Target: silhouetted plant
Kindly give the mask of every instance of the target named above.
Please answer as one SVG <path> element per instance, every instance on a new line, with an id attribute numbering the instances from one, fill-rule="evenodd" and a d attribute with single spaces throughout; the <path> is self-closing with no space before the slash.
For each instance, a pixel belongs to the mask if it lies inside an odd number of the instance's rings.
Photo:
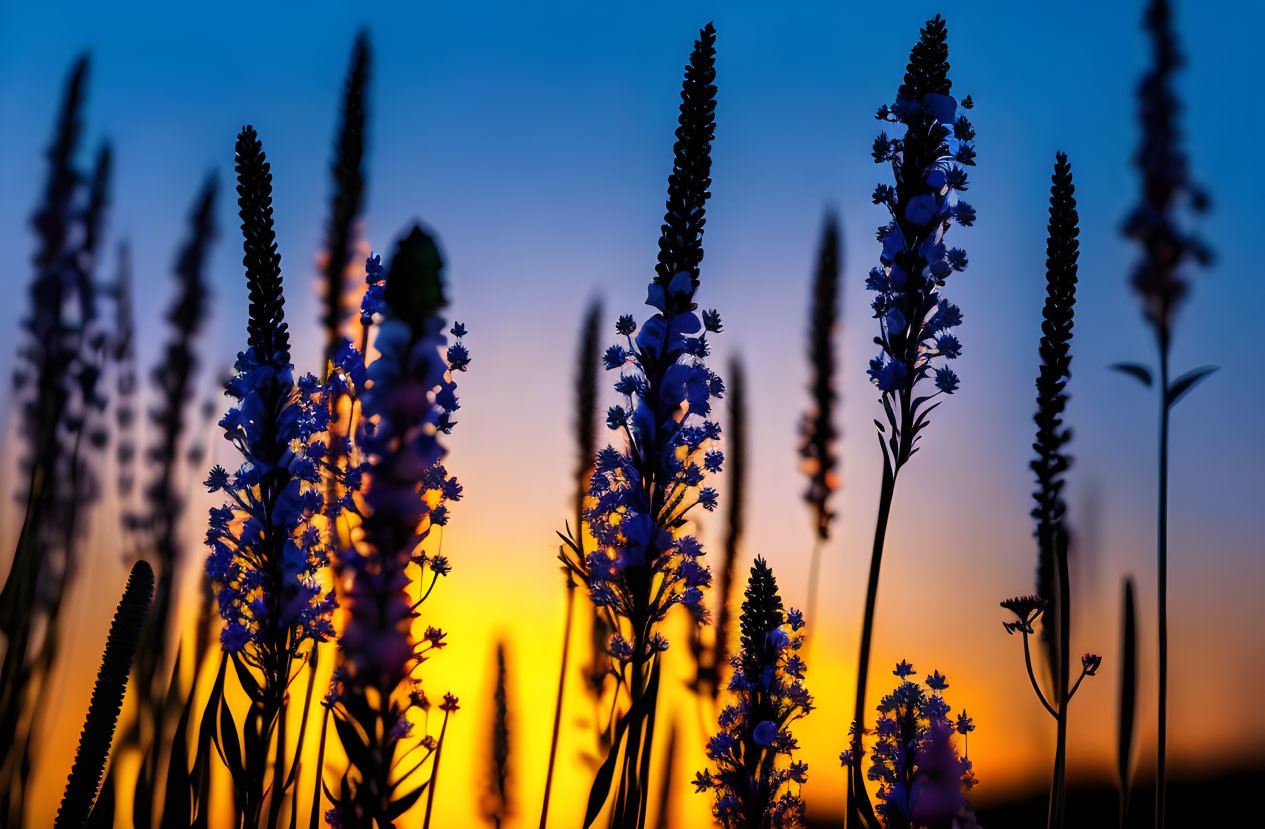
<path id="1" fill-rule="evenodd" d="M 118 244 L 116 274 L 113 288 L 116 310 L 114 339 L 112 343 L 112 361 L 115 365 L 115 454 L 117 469 L 117 488 L 121 504 L 120 517 L 125 533 L 132 532 L 134 514 L 131 506 L 136 474 L 136 400 L 137 385 L 135 343 L 135 324 L 132 293 L 132 271 L 130 246 L 126 241 Z"/>
<path id="2" fill-rule="evenodd" d="M 1067 705 L 1070 700 L 1070 623 L 1069 532 L 1064 521 L 1063 476 L 1072 461 L 1065 451 L 1072 434 L 1062 421 L 1067 402 L 1066 385 L 1070 377 L 1070 346 L 1073 334 L 1079 236 L 1073 175 L 1066 155 L 1058 152 L 1052 176 L 1047 243 L 1046 285 L 1037 391 L 1036 436 L 1033 447 L 1038 457 L 1029 464 L 1036 475 L 1035 506 L 1030 514 L 1035 520 L 1038 555 L 1036 596 L 1011 599 L 1002 605 L 1016 613 L 1020 621 L 1006 624 L 1007 632 L 1023 631 L 1027 671 L 1039 698 L 1057 721 L 1057 736 L 1047 826 L 1060 828 L 1065 824 Z M 1027 638 L 1037 617 L 1042 618 L 1043 632 L 1052 673 L 1053 689 L 1048 702 L 1036 682 Z M 1093 673 L 1101 659 L 1095 656 L 1092 670 L 1085 661 L 1081 676 Z"/>
<path id="3" fill-rule="evenodd" d="M 361 508 L 349 494 L 345 507 L 359 519 L 361 534 L 339 554 L 350 580 L 345 599 L 346 625 L 339 638 L 340 662 L 325 705 L 350 766 L 331 795 L 334 804 L 325 817 L 334 826 L 390 826 L 428 791 L 427 820 L 431 811 L 442 742 L 449 714 L 457 710 L 457 698 L 447 693 L 439 709 L 445 713 L 439 739 L 427 733 L 420 741 L 423 754 L 414 764 L 400 744 L 414 731 L 409 712 L 420 711 L 424 729 L 430 706 L 417 675 L 420 666 L 448 643 L 443 630 L 430 625 L 419 642 L 411 632 L 421 606 L 451 566 L 444 555 L 422 549 L 430 533 L 448 522 L 448 502 L 459 500 L 462 486 L 446 472 L 439 436 L 449 434 L 459 405 L 453 376 L 470 364 L 462 323 L 452 325 L 453 344 L 446 343 L 441 312 L 445 305 L 442 258 L 432 237 L 416 225 L 399 243 L 385 279 L 379 257 L 369 258 L 364 317 L 377 321 L 377 358 L 366 367 L 355 347 L 345 344 L 333 363 L 330 385 L 359 400 L 363 414 L 353 437 L 354 450 L 342 483 L 360 496 Z M 409 779 L 429 761 L 432 765 L 428 780 L 410 787 Z M 409 576 L 410 565 L 417 565 L 417 576 Z"/>
<path id="4" fill-rule="evenodd" d="M 26 499 L 22 527 L 0 598 L 0 630 L 5 644 L 0 676 L 0 815 L 14 825 L 21 824 L 25 782 L 30 770 L 29 751 L 37 711 L 25 710 L 25 699 L 36 698 L 55 658 L 59 639 L 58 616 L 64 591 L 75 571 L 72 558 L 80 507 L 94 497 L 96 483 L 86 457 L 100 447 L 103 435 L 96 423 L 90 431 L 84 427 L 105 403 L 96 386 L 104 358 L 105 334 L 96 321 L 94 264 L 107 197 L 110 162 L 108 146 L 103 145 L 92 171 L 86 176 L 75 167 L 82 131 L 81 117 L 89 60 L 84 54 L 73 64 L 47 153 L 48 173 L 42 198 L 30 220 L 37 239 L 29 290 L 30 312 L 25 319 L 14 379 L 15 395 L 21 410 L 19 433 L 27 447 L 20 466 L 28 481 L 17 490 Z"/>
<path id="5" fill-rule="evenodd" d="M 942 693 L 948 686 L 947 678 L 937 670 L 925 678 L 925 687 L 907 678 L 915 672 L 913 666 L 902 660 L 893 672 L 902 682 L 878 704 L 877 738 L 868 778 L 879 783 L 877 813 L 885 829 L 948 829 L 975 825 L 966 794 L 976 783 L 970 760 L 964 755 L 959 757 L 952 738 L 955 731 L 965 739 L 976 728 L 964 709 L 955 721 L 951 719 L 951 710 Z M 858 733 L 854 731 L 852 747 L 841 754 L 840 759 L 846 767 L 859 769 L 863 752 Z"/>
<path id="6" fill-rule="evenodd" d="M 55 825 L 60 829 L 85 826 L 93 807 L 107 761 L 133 658 L 153 595 L 154 577 L 152 570 L 146 562 L 138 561 L 133 567 L 110 629 L 75 758 L 57 816 Z"/>
<path id="7" fill-rule="evenodd" d="M 489 745 L 489 760 L 487 786 L 481 808 L 483 818 L 499 829 L 505 821 L 513 815 L 513 808 L 509 789 L 510 767 L 510 751 L 509 710 L 506 685 L 505 643 L 498 642 L 496 648 L 497 667 Z"/>
<path id="8" fill-rule="evenodd" d="M 802 826 L 805 807 L 798 790 L 806 782 L 807 763 L 790 760 L 798 745 L 788 726 L 813 710 L 813 698 L 802 684 L 806 667 L 798 653 L 805 639 L 797 632 L 804 627 L 804 616 L 794 608 L 784 613 L 774 574 L 763 558 L 757 556 L 751 569 L 740 619 L 741 651 L 732 658 L 733 673 L 728 688 L 736 700 L 722 711 L 718 719 L 719 732 L 708 741 L 707 756 L 717 768 L 697 773 L 694 783 L 699 793 L 713 789 L 713 816 L 727 829 L 755 829 Z"/>
<path id="9" fill-rule="evenodd" d="M 215 175 L 205 178 L 189 216 L 189 236 L 177 254 L 173 271 L 178 291 L 166 317 L 172 331 L 160 361 L 151 373 L 157 402 L 149 414 L 157 435 L 146 450 L 147 466 L 157 471 L 145 487 L 143 511 L 131 522 L 146 549 L 152 549 L 157 562 L 158 574 L 154 604 L 142 641 L 136 667 L 138 722 L 133 737 L 144 753 L 133 805 L 134 823 L 147 826 L 164 751 L 162 736 L 175 712 L 164 703 L 173 690 L 165 652 L 175 617 L 175 573 L 183 557 L 179 531 L 187 480 L 178 471 L 187 430 L 186 406 L 193 394 L 197 363 L 195 350 L 199 329 L 207 314 L 208 294 L 205 271 L 216 232 L 214 217 L 217 187 Z M 139 720 L 148 720 L 155 738 L 147 745 L 141 745 Z"/>
<path id="10" fill-rule="evenodd" d="M 700 560 L 702 549 L 696 538 L 682 533 L 689 511 L 700 504 L 710 511 L 717 503 L 715 490 L 702 486 L 707 472 L 719 472 L 724 455 L 712 446 L 721 433 L 718 425 L 708 419 L 711 398 L 723 394 L 723 382 L 703 364 L 709 348 L 704 332 L 720 332 L 720 316 L 713 310 L 695 314 L 705 204 L 710 182 L 710 146 L 714 130 L 714 30 L 710 24 L 701 31 L 685 73 L 673 171 L 669 178 L 667 208 L 659 244 L 659 259 L 646 302 L 658 311 L 639 329 L 631 316 L 621 316 L 615 328 L 628 344 L 610 346 L 604 357 L 607 369 L 632 369 L 614 387 L 627 401 L 608 410 L 607 425 L 627 438 L 625 452 L 609 447 L 598 452 L 590 493 L 596 501 L 584 516 L 598 547 L 590 552 L 571 535 L 563 535 L 562 559 L 586 583 L 593 603 L 615 631 L 608 647 L 629 693 L 629 705 L 617 724 L 611 750 L 597 773 L 588 802 L 584 826 L 592 825 L 608 798 L 618 762 L 620 780 L 611 815 L 616 826 L 645 826 L 650 759 L 662 652 L 668 644 L 656 628 L 674 604 L 689 608 L 700 623 L 705 619 L 702 589 L 710 583 L 710 572 Z"/>
<path id="11" fill-rule="evenodd" d="M 587 312 L 577 352 L 576 385 L 575 393 L 577 454 L 578 459 L 575 481 L 575 539 L 582 549 L 585 545 L 584 512 L 596 447 L 597 413 L 597 378 L 600 355 L 599 327 L 601 315 L 601 303 L 594 300 Z M 566 583 L 566 604 L 562 652 L 540 825 L 546 827 L 563 710 L 564 694 L 568 672 L 576 583 L 571 568 L 563 566 Z M 585 684 L 592 689 L 596 705 L 600 705 L 602 685 L 610 662 L 605 659 L 604 642 L 609 633 L 600 615 L 594 613 L 592 662 L 585 674 L 596 679 Z M 596 725 L 599 735 L 602 730 L 599 720 Z"/>
<path id="12" fill-rule="evenodd" d="M 884 464 L 861 636 L 854 713 L 855 724 L 864 733 L 868 670 L 882 554 L 895 484 L 900 470 L 918 450 L 917 442 L 939 395 L 957 391 L 959 378 L 947 364 L 934 365 L 935 360 L 952 360 L 961 353 L 960 341 L 949 331 L 961 323 L 961 311 L 940 292 L 950 274 L 967 266 L 965 251 L 944 246 L 944 235 L 954 223 L 971 226 L 976 215 L 972 207 L 957 196 L 967 189 L 966 167 L 974 165 L 974 129 L 965 115 L 958 115 L 958 102 L 951 94 L 945 24 L 939 16 L 927 22 L 910 54 L 908 67 L 894 104 L 878 108 L 877 119 L 899 125 L 905 134 L 891 139 L 882 131 L 873 144 L 873 160 L 891 165 L 894 185 L 878 184 L 873 194 L 873 203 L 887 207 L 892 219 L 876 233 L 882 247 L 879 266 L 870 271 L 866 286 L 877 294 L 872 306 L 880 325 L 879 352 L 867 372 L 879 390 L 887 423 L 876 421 Z M 849 807 L 867 828 L 876 826 L 863 780 L 849 768 Z M 937 391 L 918 395 L 919 387 L 930 378 Z M 969 95 L 961 103 L 963 110 L 973 107 Z"/>
<path id="13" fill-rule="evenodd" d="M 837 442 L 838 430 L 834 422 L 834 412 L 838 397 L 835 387 L 835 341 L 839 315 L 840 235 L 837 217 L 830 211 L 825 219 L 814 277 L 809 326 L 809 350 L 811 404 L 801 423 L 800 446 L 801 467 L 810 482 L 804 497 L 812 509 L 816 534 L 810 563 L 806 620 L 809 632 L 815 630 L 822 548 L 829 538 L 830 524 L 835 516 L 829 507 L 829 499 L 839 484 Z"/>
<path id="14" fill-rule="evenodd" d="M 1203 268 L 1211 264 L 1213 252 L 1201 239 L 1183 226 L 1186 210 L 1201 214 L 1209 208 L 1208 194 L 1190 177 L 1188 159 L 1181 146 L 1178 119 L 1180 107 L 1173 85 L 1174 75 L 1183 62 L 1173 29 L 1171 8 L 1166 0 L 1150 0 L 1143 22 L 1150 35 L 1152 65 L 1137 88 L 1141 140 L 1134 162 L 1141 175 L 1140 201 L 1125 221 L 1124 233 L 1142 247 L 1142 256 L 1132 272 L 1131 283 L 1142 302 L 1144 317 L 1156 336 L 1159 355 L 1159 431 L 1157 521 L 1158 732 L 1156 782 L 1156 828 L 1165 826 L 1166 816 L 1168 660 L 1167 568 L 1168 438 L 1171 407 L 1217 368 L 1205 365 L 1170 382 L 1170 354 L 1176 313 L 1190 289 L 1184 275 L 1192 260 Z M 1133 362 L 1112 366 L 1151 387 L 1153 373 L 1149 367 Z"/>
<path id="15" fill-rule="evenodd" d="M 211 510 L 206 571 L 215 587 L 223 627 L 220 638 L 225 660 L 230 661 L 250 705 L 239 739 L 233 715 L 222 693 L 213 693 L 208 708 L 219 707 L 220 752 L 232 776 L 238 809 L 250 826 L 261 823 L 265 798 L 270 801 L 267 826 L 276 827 L 292 776 L 287 777 L 286 700 L 289 685 L 310 650 L 305 644 L 332 636 L 333 599 L 316 578 L 328 559 L 326 545 L 311 517 L 323 512 L 324 498 L 319 465 L 325 444 L 316 439 L 328 421 L 322 389 L 310 374 L 295 383 L 290 358 L 280 266 L 273 229 L 270 168 L 253 127 L 246 126 L 237 138 L 236 165 L 249 301 L 247 349 L 240 354 L 225 392 L 239 402 L 220 421 L 226 437 L 243 456 L 243 466 L 232 476 L 220 466 L 213 467 L 206 483 L 210 492 L 224 492 L 231 501 Z M 267 783 L 270 752 L 274 771 Z"/>
<path id="16" fill-rule="evenodd" d="M 710 650 L 705 645 L 701 628 L 695 628 L 692 642 L 695 664 L 694 691 L 715 700 L 722 688 L 722 670 L 729 662 L 729 647 L 732 612 L 730 606 L 735 569 L 745 527 L 745 500 L 747 467 L 746 454 L 747 413 L 745 372 L 740 359 L 736 356 L 730 362 L 726 392 L 728 417 L 726 444 L 726 476 L 729 494 L 726 512 L 726 532 L 724 537 L 720 571 L 715 592 L 716 619 Z"/>
<path id="17" fill-rule="evenodd" d="M 370 71 L 371 53 L 367 32 L 360 31 L 354 43 L 344 86 L 340 123 L 330 170 L 333 187 L 326 230 L 326 250 L 323 270 L 325 307 L 322 321 L 326 330 L 325 361 L 333 360 L 343 340 L 342 327 L 348 314 L 344 307 L 347 269 L 353 254 L 356 231 L 355 225 L 362 211 L 366 184 L 364 169 L 366 110 L 365 93 Z"/>
<path id="18" fill-rule="evenodd" d="M 1122 592 L 1121 675 L 1118 711 L 1117 778 L 1119 789 L 1119 827 L 1126 827 L 1131 796 L 1131 772 L 1136 716 L 1137 674 L 1137 641 L 1133 579 L 1125 579 Z"/>

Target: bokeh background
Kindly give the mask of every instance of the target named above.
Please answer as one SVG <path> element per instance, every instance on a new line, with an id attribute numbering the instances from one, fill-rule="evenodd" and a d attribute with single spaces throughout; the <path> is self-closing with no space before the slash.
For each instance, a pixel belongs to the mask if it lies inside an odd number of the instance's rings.
<path id="1" fill-rule="evenodd" d="M 133 246 L 142 373 L 159 353 L 173 257 L 194 192 L 208 169 L 221 172 L 220 241 L 213 254 L 214 310 L 199 353 L 208 394 L 243 342 L 246 302 L 231 184 L 233 137 L 245 122 L 257 127 L 273 167 L 277 228 L 298 368 L 316 370 L 321 350 L 316 269 L 329 188 L 327 168 L 347 56 L 357 28 L 367 27 L 373 46 L 365 241 L 383 253 L 415 217 L 438 231 L 448 262 L 453 318 L 467 323 L 472 356 L 448 465 L 466 487 L 442 542 L 456 568 L 427 605 L 428 621 L 448 629 L 451 645 L 425 668 L 428 689 L 459 694 L 436 805 L 439 826 L 472 825 L 488 758 L 495 641 L 508 643 L 513 781 L 522 826 L 538 819 L 565 607 L 554 533 L 571 512 L 574 343 L 585 303 L 602 296 L 610 335 L 616 313 L 638 315 L 653 268 L 683 66 L 699 26 L 714 19 L 718 32 L 718 117 L 700 302 L 723 313 L 716 366 L 741 353 L 752 399 L 747 555 L 768 557 L 790 604 L 803 604 L 812 534 L 796 457 L 798 418 L 807 405 L 806 321 L 809 281 L 824 209 L 836 207 L 844 224 L 840 515 L 821 570 L 822 614 L 807 681 L 820 706 L 796 731 L 811 769 L 805 793 L 811 815 L 841 813 L 843 777 L 836 758 L 844 743 L 881 463 L 872 435 L 877 396 L 864 375 L 876 330 L 862 281 L 877 257 L 873 228 L 885 219 L 868 195 L 884 172 L 869 159 L 876 106 L 891 101 L 922 21 L 946 13 L 955 93 L 974 95 L 980 164 L 971 176 L 977 227 L 953 231 L 972 263 L 949 287 L 964 313 L 961 391 L 938 410 L 920 452 L 899 483 L 880 589 L 871 694 L 881 693 L 898 658 L 949 675 L 949 701 L 974 716 L 975 802 L 997 802 L 1046 785 L 1054 729 L 1027 686 L 1019 642 L 1002 631 L 999 599 L 1033 589 L 1030 451 L 1049 175 L 1056 149 L 1069 153 L 1076 173 L 1082 252 L 1069 419 L 1075 431 L 1068 500 L 1076 529 L 1074 647 L 1104 654 L 1104 666 L 1074 700 L 1069 740 L 1073 780 L 1109 779 L 1113 769 L 1121 577 L 1136 577 L 1143 645 L 1138 780 L 1150 779 L 1154 738 L 1154 397 L 1107 365 L 1155 358 L 1126 276 L 1136 253 L 1118 231 L 1139 187 L 1130 163 L 1137 138 L 1134 89 L 1147 60 L 1139 3 L 915 3 L 430 3 L 0 4 L 0 264 L 9 299 L 0 304 L 0 371 L 11 371 L 34 243 L 27 222 L 46 170 L 42 159 L 67 69 L 78 51 L 92 51 L 85 135 L 112 140 L 117 164 L 108 235 Z M 1260 3 L 1178 4 L 1177 25 L 1189 65 L 1180 77 L 1187 150 L 1215 205 L 1202 231 L 1219 256 L 1178 320 L 1177 371 L 1211 362 L 1222 369 L 1176 409 L 1172 447 L 1170 760 L 1174 777 L 1258 767 L 1265 761 L 1263 550 L 1258 320 L 1265 298 L 1261 269 L 1257 34 L 1265 23 Z M 92 519 L 90 552 L 73 590 L 70 657 L 51 687 L 53 749 L 40 757 L 31 825 L 47 825 L 69 764 L 111 610 L 126 576 L 109 497 Z M 676 825 L 704 825 L 709 803 L 685 784 L 702 762 L 703 716 L 676 681 L 667 686 L 658 746 L 678 727 Z M 550 822 L 576 825 L 588 790 L 591 744 L 578 671 L 572 679 Z M 204 498 L 189 507 L 187 590 L 198 577 Z M 0 530 L 8 550 L 21 516 L 6 490 Z M 684 626 L 677 624 L 668 668 L 687 676 Z M 12 413 L 4 412 L 5 464 L 14 464 Z M 718 550 L 720 515 L 703 521 L 701 535 Z"/>

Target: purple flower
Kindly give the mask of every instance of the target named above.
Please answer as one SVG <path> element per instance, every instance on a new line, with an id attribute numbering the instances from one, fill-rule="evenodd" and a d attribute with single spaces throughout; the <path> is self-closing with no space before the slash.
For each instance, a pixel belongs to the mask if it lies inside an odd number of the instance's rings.
<path id="1" fill-rule="evenodd" d="M 905 218 L 913 225 L 923 227 L 932 223 L 939 214 L 940 208 L 935 197 L 930 195 L 922 195 L 911 198 L 905 209 Z"/>
<path id="2" fill-rule="evenodd" d="M 778 735 L 778 729 L 776 724 L 771 721 L 762 721 L 753 729 L 753 739 L 757 744 L 766 746 L 771 745 Z"/>

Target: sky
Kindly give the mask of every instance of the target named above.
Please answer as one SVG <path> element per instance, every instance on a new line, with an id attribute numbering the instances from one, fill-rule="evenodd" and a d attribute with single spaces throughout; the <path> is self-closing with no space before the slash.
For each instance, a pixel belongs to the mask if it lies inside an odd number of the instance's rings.
<path id="1" fill-rule="evenodd" d="M 835 208 L 844 226 L 843 317 L 839 338 L 843 484 L 821 578 L 822 615 L 807 682 L 820 706 L 799 730 L 810 772 L 809 812 L 838 810 L 843 778 L 835 756 L 844 745 L 881 464 L 870 422 L 881 413 L 863 370 L 875 347 L 863 275 L 878 261 L 873 229 L 885 219 L 869 195 L 885 171 L 870 160 L 875 108 L 892 100 L 920 24 L 939 11 L 947 15 L 954 93 L 973 95 L 978 157 L 969 195 L 977 226 L 950 232 L 971 263 L 947 288 L 964 313 L 961 390 L 941 406 L 897 488 L 879 598 L 870 694 L 879 694 L 896 660 L 949 675 L 949 702 L 975 716 L 971 747 L 982 801 L 1046 780 L 1054 730 L 1026 684 L 1019 641 L 1004 634 L 998 600 L 1032 590 L 1031 449 L 1049 178 L 1056 150 L 1071 157 L 1081 222 L 1081 257 L 1068 419 L 1075 433 L 1067 503 L 1083 540 L 1074 563 L 1074 646 L 1106 657 L 1072 705 L 1072 776 L 1108 776 L 1113 766 L 1121 578 L 1136 579 L 1143 641 L 1139 779 L 1149 779 L 1154 736 L 1155 397 L 1107 366 L 1118 361 L 1155 362 L 1154 345 L 1126 279 L 1137 252 L 1118 230 L 1137 193 L 1134 87 L 1147 59 L 1138 3 L 915 3 L 307 3 L 127 4 L 3 3 L 0 14 L 0 262 L 13 300 L 0 305 L 0 371 L 11 371 L 34 241 L 27 224 L 46 170 L 42 160 L 68 66 L 82 49 L 92 52 L 82 163 L 102 138 L 116 153 L 109 241 L 129 240 L 134 256 L 141 370 L 157 359 L 172 263 L 197 186 L 210 170 L 220 173 L 219 242 L 211 256 L 214 310 L 199 352 L 205 396 L 243 345 L 246 301 L 231 183 L 233 140 L 244 123 L 256 126 L 272 166 L 277 234 L 298 368 L 316 369 L 321 345 L 316 267 L 329 190 L 328 165 L 346 59 L 357 28 L 367 28 L 373 46 L 365 242 L 385 253 L 414 220 L 437 232 L 448 264 L 452 318 L 465 322 L 473 358 L 447 463 L 466 488 L 442 542 L 456 569 L 427 604 L 428 621 L 447 628 L 452 645 L 426 668 L 426 685 L 462 696 L 437 801 L 441 826 L 472 820 L 485 761 L 495 641 L 507 640 L 519 819 L 528 826 L 538 812 L 564 609 L 554 532 L 569 515 L 575 341 L 585 305 L 600 296 L 611 341 L 616 314 L 649 315 L 642 302 L 653 271 L 683 68 L 699 26 L 717 25 L 717 124 L 699 303 L 720 310 L 726 330 L 713 340 L 716 367 L 742 356 L 752 403 L 747 556 L 766 555 L 790 604 L 804 603 L 812 528 L 796 463 L 797 423 L 808 402 L 805 319 L 823 212 Z M 1176 371 L 1212 363 L 1221 369 L 1175 410 L 1170 461 L 1171 759 L 1175 773 L 1259 755 L 1265 720 L 1256 690 L 1265 679 L 1265 567 L 1259 513 L 1265 440 L 1253 421 L 1265 401 L 1258 375 L 1256 322 L 1265 298 L 1253 249 L 1260 209 L 1251 147 L 1265 124 L 1250 87 L 1265 7 L 1245 2 L 1177 8 L 1178 33 L 1189 64 L 1179 78 L 1186 148 L 1214 207 L 1200 225 L 1218 260 L 1197 276 L 1173 344 Z M 80 581 L 72 647 L 95 664 L 107 619 L 125 575 L 108 500 L 94 520 L 93 550 Z M 671 801 L 682 826 L 706 824 L 707 803 L 683 784 L 700 765 L 705 713 L 670 683 L 685 771 Z M 560 826 L 579 818 L 588 781 L 586 725 L 567 719 L 552 813 Z M 90 668 L 64 670 L 56 689 L 61 738 L 72 739 L 90 691 Z M 190 504 L 187 582 L 197 571 L 202 501 Z M 57 792 L 71 758 L 53 753 L 39 766 L 41 784 Z M 683 675 L 687 653 L 678 619 L 669 668 Z M 720 549 L 720 515 L 701 522 L 704 542 Z M 11 417 L 5 411 L 6 460 L 14 460 Z M 17 534 L 7 498 L 0 535 Z"/>

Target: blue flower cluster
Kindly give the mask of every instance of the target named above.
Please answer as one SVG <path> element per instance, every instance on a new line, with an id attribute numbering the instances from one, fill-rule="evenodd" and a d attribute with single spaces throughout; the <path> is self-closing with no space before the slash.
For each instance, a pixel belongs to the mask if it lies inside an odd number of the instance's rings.
<path id="1" fill-rule="evenodd" d="M 774 606 L 753 614 L 744 606 L 742 651 L 730 660 L 735 669 L 728 687 L 737 699 L 722 711 L 718 719 L 719 731 L 707 743 L 707 754 L 717 769 L 698 772 L 694 782 L 698 792 L 714 790 L 713 815 L 727 829 L 800 826 L 804 816 L 804 805 L 798 791 L 791 791 L 789 784 L 803 785 L 806 781 L 807 763 L 788 760 L 798 745 L 787 725 L 814 710 L 813 699 L 803 685 L 805 666 L 799 654 L 805 638 L 797 632 L 805 625 L 802 613 L 792 609 L 784 615 L 777 600 Z"/>
<path id="2" fill-rule="evenodd" d="M 892 671 L 902 682 L 877 705 L 876 741 L 868 777 L 879 784 L 877 812 L 888 828 L 930 825 L 946 825 L 968 808 L 966 794 L 976 783 L 969 758 L 958 756 L 952 738 L 955 731 L 964 736 L 976 728 L 964 710 L 954 722 L 942 692 L 948 688 L 947 678 L 937 671 L 925 678 L 925 686 L 909 679 L 914 673 L 914 667 L 903 661 Z M 860 755 L 855 742 L 853 748 L 840 754 L 843 765 L 860 764 Z"/>
<path id="3" fill-rule="evenodd" d="M 212 510 L 206 542 L 211 549 L 205 568 L 215 588 L 221 617 L 225 623 L 220 637 L 224 649 L 258 666 L 265 660 L 260 651 L 285 662 L 307 640 L 323 641 L 333 634 L 330 618 L 335 604 L 333 594 L 323 588 L 317 572 L 328 563 L 328 548 L 313 517 L 326 509 L 321 477 L 327 446 L 321 438 L 328 421 L 324 387 L 309 374 L 294 382 L 292 366 L 280 359 L 260 362 L 253 347 L 240 354 L 225 392 L 237 401 L 219 423 L 244 460 L 233 475 L 216 465 L 206 483 L 210 492 L 223 492 L 231 500 Z"/>
<path id="4" fill-rule="evenodd" d="M 724 396 L 724 382 L 704 364 L 709 352 L 708 333 L 718 333 L 722 326 L 718 312 L 695 313 L 691 275 L 683 270 L 665 285 L 651 283 L 647 303 L 658 311 L 639 328 L 631 316 L 621 316 L 615 327 L 626 343 L 612 345 L 603 356 L 606 369 L 621 372 L 614 389 L 624 396 L 624 404 L 609 408 L 607 427 L 623 434 L 627 447 L 622 451 L 609 446 L 597 453 L 584 519 L 597 545 L 585 556 L 580 542 L 571 547 L 577 556 L 567 563 L 587 581 L 593 602 L 627 618 L 637 613 L 652 623 L 661 619 L 673 605 L 682 604 L 702 623 L 706 617 L 702 590 L 711 583 L 711 572 L 702 560 L 702 546 L 693 535 L 682 533 L 689 512 L 697 506 L 713 511 L 717 504 L 717 491 L 704 485 L 708 474 L 719 472 L 725 458 L 717 446 L 721 427 L 709 418 L 712 400 Z M 655 589 L 635 587 L 625 576 L 631 567 L 650 576 L 637 582 L 642 586 L 658 581 Z"/>
<path id="5" fill-rule="evenodd" d="M 467 370 L 470 354 L 461 340 L 467 329 L 459 322 L 450 329 L 456 342 L 447 344 L 440 315 L 434 314 L 417 331 L 406 321 L 393 316 L 377 290 L 386 284 L 380 257 L 372 255 L 365 264 L 371 289 L 362 303 L 362 321 L 376 319 L 379 323 L 374 344 L 379 356 L 365 368 L 362 355 L 348 342 L 339 350 L 331 380 L 361 406 L 353 439 L 357 461 L 346 470 L 347 505 L 362 525 L 361 542 L 340 552 L 340 559 L 350 574 L 347 626 L 339 642 L 354 671 L 403 678 L 412 659 L 421 658 L 409 629 L 419 604 L 409 599 L 406 566 L 416 564 L 431 571 L 430 588 L 452 569 L 445 555 L 425 553 L 423 545 L 433 529 L 448 524 L 448 504 L 462 498 L 462 487 L 456 478 L 449 476 L 442 462 L 445 452 L 437 437 L 450 432 L 459 406 L 453 372 Z M 421 643 L 423 651 L 444 646 L 439 630 L 434 643 Z"/>
<path id="6" fill-rule="evenodd" d="M 437 437 L 450 431 L 459 406 L 453 375 L 469 366 L 470 354 L 461 340 L 467 329 L 458 322 L 451 329 L 451 345 L 443 333 L 440 263 L 433 240 L 416 228 L 397 252 L 391 278 L 429 292 L 431 301 L 398 311 L 389 305 L 390 288 L 379 257 L 371 256 L 366 263 L 368 287 L 360 317 L 366 329 L 376 324 L 375 359 L 366 367 L 360 351 L 345 343 L 334 358 L 331 376 L 359 414 L 349 442 L 351 451 L 347 468 L 348 522 L 356 527 L 339 556 L 346 573 L 346 624 L 338 639 L 341 661 L 324 704 L 342 726 L 337 730 L 352 769 L 342 780 L 326 819 L 332 825 L 387 825 L 418 798 L 425 785 L 402 786 L 438 749 L 442 736 L 420 735 L 421 756 L 410 772 L 399 773 L 400 741 L 415 738 L 411 711 L 427 717 L 430 705 L 414 672 L 447 643 L 445 631 L 431 625 L 420 638 L 412 633 L 421 605 L 451 566 L 443 554 L 422 550 L 433 529 L 448 524 L 448 503 L 461 499 L 462 487 L 441 463 L 446 451 Z M 457 699 L 447 694 L 441 711 L 456 711 Z"/>
<path id="7" fill-rule="evenodd" d="M 880 323 L 880 354 L 871 361 L 867 372 L 884 396 L 898 393 L 907 398 L 919 381 L 931 376 L 939 393 L 954 393 L 960 384 L 956 373 L 944 363 L 933 365 L 935 359 L 953 360 L 961 354 L 961 344 L 951 330 L 961 323 L 961 311 L 940 294 L 949 273 L 966 269 L 966 252 L 945 246 L 944 236 L 952 224 L 972 225 L 976 212 L 957 195 L 968 188 L 965 167 L 974 165 L 974 129 L 949 91 L 946 62 L 932 51 L 920 52 L 921 43 L 911 58 L 911 70 L 893 105 L 880 107 L 877 118 L 904 127 L 904 137 L 890 139 L 884 131 L 874 141 L 873 156 L 876 163 L 891 163 L 895 185 L 879 184 L 874 191 L 873 201 L 888 208 L 892 220 L 878 230 L 877 237 L 882 246 L 879 265 L 870 272 L 866 286 L 877 294 L 871 307 Z M 900 427 L 890 409 L 888 414 L 894 433 Z M 961 104 L 962 110 L 972 107 L 969 95 Z M 930 31 L 939 20 L 927 24 Z"/>

